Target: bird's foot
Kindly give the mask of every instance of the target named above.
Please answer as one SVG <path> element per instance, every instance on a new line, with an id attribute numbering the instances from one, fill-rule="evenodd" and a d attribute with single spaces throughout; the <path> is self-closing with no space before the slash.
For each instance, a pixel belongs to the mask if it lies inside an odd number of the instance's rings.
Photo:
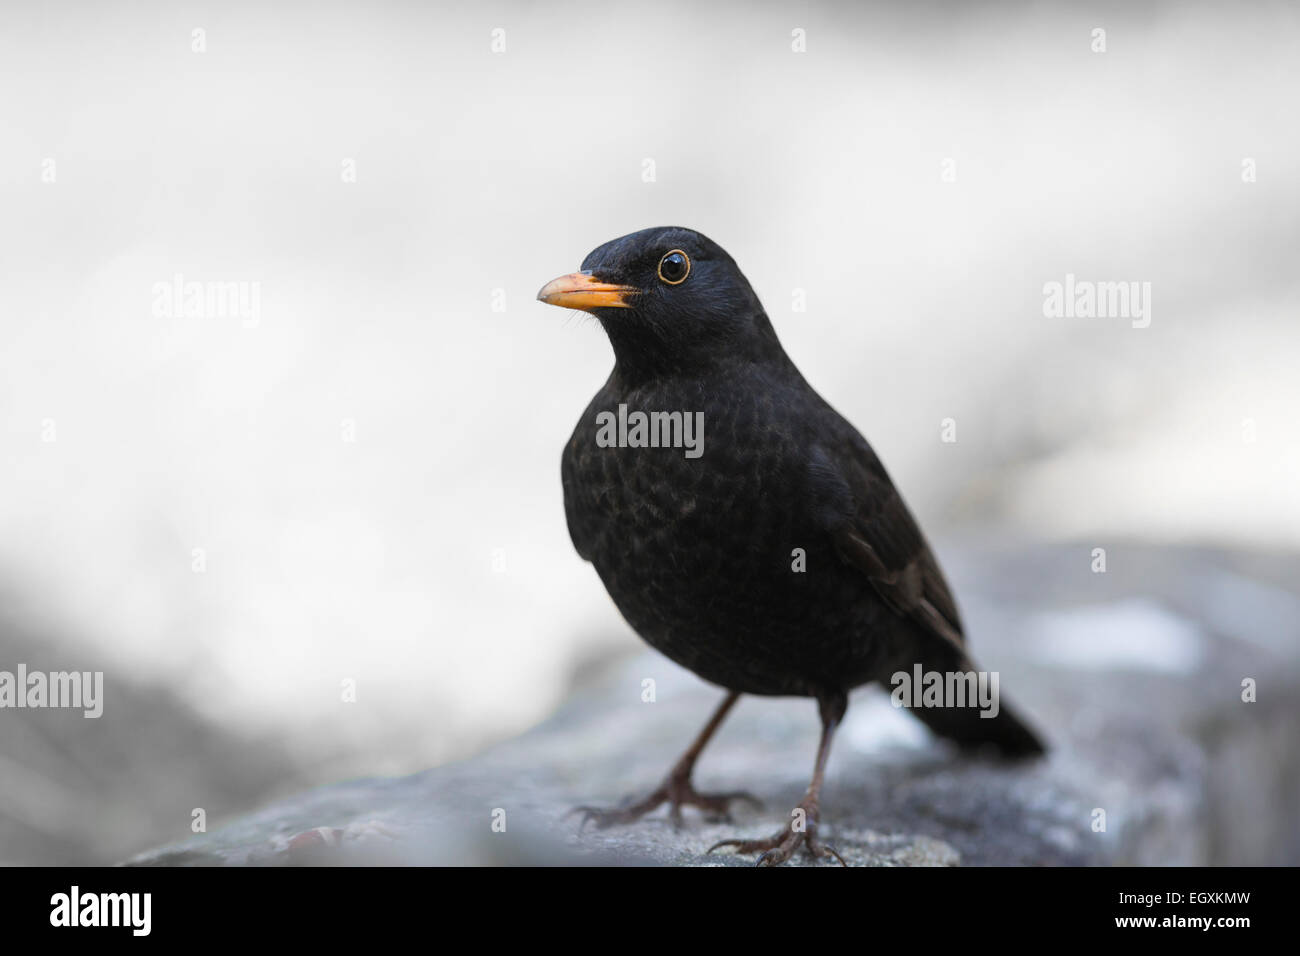
<path id="1" fill-rule="evenodd" d="M 843 866 L 848 865 L 836 850 L 818 839 L 819 810 L 815 801 L 805 799 L 791 813 L 791 821 L 786 827 L 771 838 L 746 840 L 740 839 L 723 840 L 709 848 L 708 853 L 723 847 L 733 847 L 737 854 L 756 853 L 761 854 L 755 862 L 755 866 L 773 866 L 783 864 L 801 847 L 814 858 L 833 858 Z"/>
<path id="2" fill-rule="evenodd" d="M 614 825 L 632 823 L 667 802 L 669 809 L 669 818 L 676 829 L 682 826 L 682 806 L 692 806 L 700 809 L 711 819 L 730 822 L 730 807 L 735 802 L 747 802 L 761 810 L 762 804 L 750 793 L 742 791 L 706 794 L 695 790 L 687 774 L 672 773 L 658 788 L 645 798 L 636 802 L 613 808 L 600 808 L 588 806 L 575 807 L 569 814 L 582 814 L 580 829 L 593 822 L 600 829 Z"/>

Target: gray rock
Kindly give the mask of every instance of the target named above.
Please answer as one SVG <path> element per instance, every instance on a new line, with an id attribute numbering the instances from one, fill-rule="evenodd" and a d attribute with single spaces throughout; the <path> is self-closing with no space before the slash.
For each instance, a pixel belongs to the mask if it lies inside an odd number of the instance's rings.
<path id="1" fill-rule="evenodd" d="M 6 708 L 0 712 L 0 866 L 27 865 L 104 866 L 158 840 L 188 833 L 193 808 L 201 807 L 214 817 L 228 816 L 287 792 L 296 792 L 311 782 L 282 743 L 235 732 L 199 714 L 169 688 L 140 683 L 109 654 L 79 646 L 65 634 L 36 622 L 22 613 L 23 602 L 0 587 L 0 669 L 12 671 L 20 661 L 31 671 L 104 671 L 108 701 L 99 719 L 86 720 L 80 710 Z"/>
<path id="2" fill-rule="evenodd" d="M 1300 737 L 1297 562 L 1289 558 L 1254 559 L 1212 552 L 1112 546 L 1108 560 L 1123 572 L 1090 573 L 1089 546 L 989 547 L 968 543 L 942 552 L 963 604 L 977 661 L 1000 674 L 1003 693 L 1042 728 L 1053 748 L 1048 759 L 1021 766 L 956 755 L 874 688 L 856 692 L 834 749 L 823 797 L 823 833 L 851 865 L 1295 864 L 1300 861 L 1300 774 L 1294 741 Z M 688 808 L 684 828 L 675 830 L 660 812 L 631 826 L 583 830 L 566 812 L 577 803 L 609 804 L 650 791 L 703 723 L 721 694 L 658 656 L 645 651 L 611 664 L 542 727 L 472 759 L 404 778 L 361 780 L 317 789 L 178 844 L 138 855 L 133 865 L 374 863 L 746 865 L 753 857 L 704 851 L 720 839 L 771 834 L 780 827 L 805 788 L 817 740 L 816 708 L 810 701 L 744 698 L 706 751 L 695 775 L 700 790 L 753 790 L 767 805 L 762 811 L 740 806 L 733 823 L 706 821 Z M 1258 680 L 1259 701 L 1242 702 L 1242 680 Z M 654 702 L 642 699 L 646 680 L 654 680 Z"/>

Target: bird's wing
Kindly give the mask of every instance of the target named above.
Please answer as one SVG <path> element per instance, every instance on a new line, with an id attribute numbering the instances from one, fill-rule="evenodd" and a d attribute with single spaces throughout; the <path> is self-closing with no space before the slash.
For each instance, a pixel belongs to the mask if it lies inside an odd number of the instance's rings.
<path id="1" fill-rule="evenodd" d="M 819 446 L 812 455 L 813 483 L 822 501 L 822 510 L 838 556 L 863 573 L 879 595 L 898 615 L 910 618 L 934 635 L 962 649 L 965 640 L 957 607 L 939 565 L 918 526 L 875 453 L 857 433 L 832 454 Z"/>

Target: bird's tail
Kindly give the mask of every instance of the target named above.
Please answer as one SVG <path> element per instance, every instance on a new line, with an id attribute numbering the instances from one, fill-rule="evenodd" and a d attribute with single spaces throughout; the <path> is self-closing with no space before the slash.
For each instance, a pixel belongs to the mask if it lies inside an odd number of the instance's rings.
<path id="1" fill-rule="evenodd" d="M 989 673 L 978 671 L 968 657 L 946 643 L 942 649 L 931 648 L 923 664 L 914 666 L 909 674 L 909 694 L 900 694 L 901 704 L 936 734 L 953 741 L 965 750 L 996 749 L 1003 757 L 1026 758 L 1045 754 L 1046 748 L 1039 735 L 1001 699 L 1000 687 Z M 938 674 L 944 681 L 938 694 L 939 705 L 935 706 L 934 680 L 926 674 Z M 918 678 L 922 681 L 921 696 L 916 697 L 914 685 Z M 930 684 L 931 694 L 926 696 L 926 682 Z"/>

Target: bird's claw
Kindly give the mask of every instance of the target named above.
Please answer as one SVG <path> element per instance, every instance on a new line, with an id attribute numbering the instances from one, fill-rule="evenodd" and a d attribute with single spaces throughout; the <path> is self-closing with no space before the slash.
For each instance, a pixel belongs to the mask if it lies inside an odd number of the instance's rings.
<path id="1" fill-rule="evenodd" d="M 728 839 L 716 843 L 706 851 L 706 856 L 723 847 L 733 847 L 737 854 L 760 852 L 754 866 L 775 866 L 786 862 L 801 847 L 814 858 L 834 858 L 842 867 L 848 865 L 839 852 L 833 847 L 820 841 L 817 836 L 818 822 L 815 806 L 800 805 L 805 812 L 803 829 L 795 829 L 794 820 L 773 837 L 762 839 Z"/>
<path id="2" fill-rule="evenodd" d="M 665 803 L 669 804 L 669 818 L 676 829 L 683 825 L 682 806 L 692 806 L 701 810 L 711 819 L 731 822 L 731 804 L 743 801 L 761 810 L 763 805 L 754 795 L 745 791 L 734 791 L 722 793 L 701 793 L 695 790 L 688 778 L 670 776 L 668 780 L 646 798 L 629 805 L 610 808 L 587 806 L 574 807 L 566 816 L 582 813 L 579 832 L 593 821 L 598 829 L 634 822 Z"/>

